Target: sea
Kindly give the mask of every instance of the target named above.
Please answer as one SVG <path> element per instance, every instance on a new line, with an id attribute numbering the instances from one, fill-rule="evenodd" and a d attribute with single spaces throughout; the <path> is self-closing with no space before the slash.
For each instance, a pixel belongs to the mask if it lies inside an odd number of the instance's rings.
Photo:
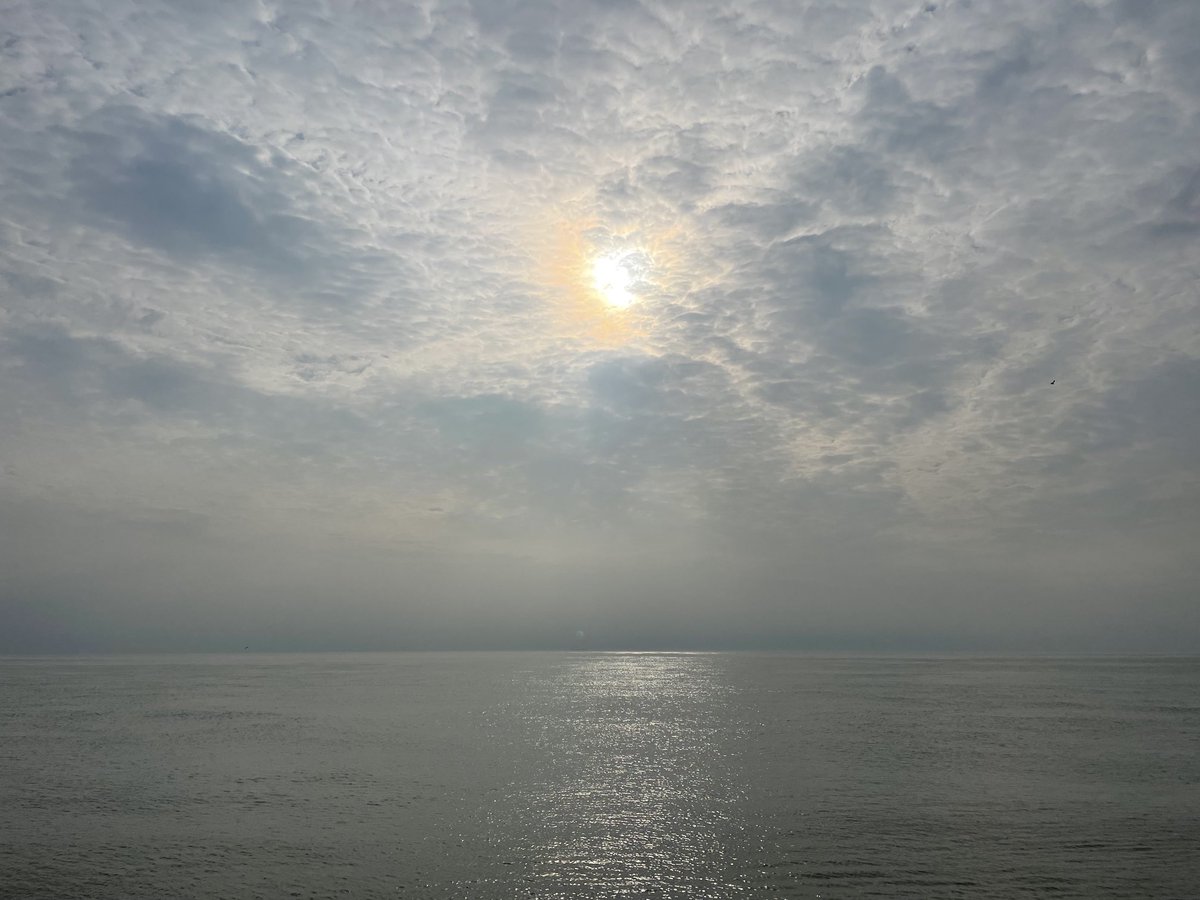
<path id="1" fill-rule="evenodd" d="M 0 897 L 7 898 L 1149 898 L 1200 898 L 1200 659 L 1176 657 L 1115 658 L 844 656 L 755 653 L 562 653 L 252 654 L 0 659 Z"/>

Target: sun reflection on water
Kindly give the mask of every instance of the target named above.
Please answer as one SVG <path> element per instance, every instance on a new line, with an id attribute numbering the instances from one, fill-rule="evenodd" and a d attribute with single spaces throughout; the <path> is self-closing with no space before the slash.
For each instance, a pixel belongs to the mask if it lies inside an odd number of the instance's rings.
<path id="1" fill-rule="evenodd" d="M 553 760 L 528 798 L 532 844 L 526 850 L 540 897 L 579 897 L 660 896 L 727 897 L 740 892 L 737 878 L 730 873 L 726 840 L 735 820 L 730 807 L 740 797 L 730 761 L 731 748 L 727 709 L 731 699 L 718 662 L 704 655 L 622 655 L 573 656 L 552 679 L 533 685 L 538 711 L 524 724 L 540 758 Z"/>

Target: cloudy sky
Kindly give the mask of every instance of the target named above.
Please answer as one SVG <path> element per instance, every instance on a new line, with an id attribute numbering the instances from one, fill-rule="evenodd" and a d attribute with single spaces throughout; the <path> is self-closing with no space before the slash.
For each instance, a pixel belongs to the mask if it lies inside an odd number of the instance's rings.
<path id="1" fill-rule="evenodd" d="M 1200 4 L 1179 0 L 583 2 L 160 2 L 5 0 L 0 13 L 0 650 L 486 647 L 676 647 L 1198 649 L 1200 644 Z"/>

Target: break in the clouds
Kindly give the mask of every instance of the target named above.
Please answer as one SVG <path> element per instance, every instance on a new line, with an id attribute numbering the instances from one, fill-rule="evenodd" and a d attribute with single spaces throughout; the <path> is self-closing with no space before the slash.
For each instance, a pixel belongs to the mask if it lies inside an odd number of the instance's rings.
<path id="1" fill-rule="evenodd" d="M 684 646 L 1196 648 L 1200 527 L 1200 5 L 1186 2 L 817 2 L 135 3 L 6 3 L 0 35 L 0 640 L 3 650 L 180 647 Z"/>

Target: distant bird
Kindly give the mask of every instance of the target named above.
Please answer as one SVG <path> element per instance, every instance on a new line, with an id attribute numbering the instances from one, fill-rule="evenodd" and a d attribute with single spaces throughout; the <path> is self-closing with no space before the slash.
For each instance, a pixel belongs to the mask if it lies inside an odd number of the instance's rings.
<path id="1" fill-rule="evenodd" d="M 1055 384 L 1055 380 L 1051 380 L 1050 385 L 1054 385 Z"/>

